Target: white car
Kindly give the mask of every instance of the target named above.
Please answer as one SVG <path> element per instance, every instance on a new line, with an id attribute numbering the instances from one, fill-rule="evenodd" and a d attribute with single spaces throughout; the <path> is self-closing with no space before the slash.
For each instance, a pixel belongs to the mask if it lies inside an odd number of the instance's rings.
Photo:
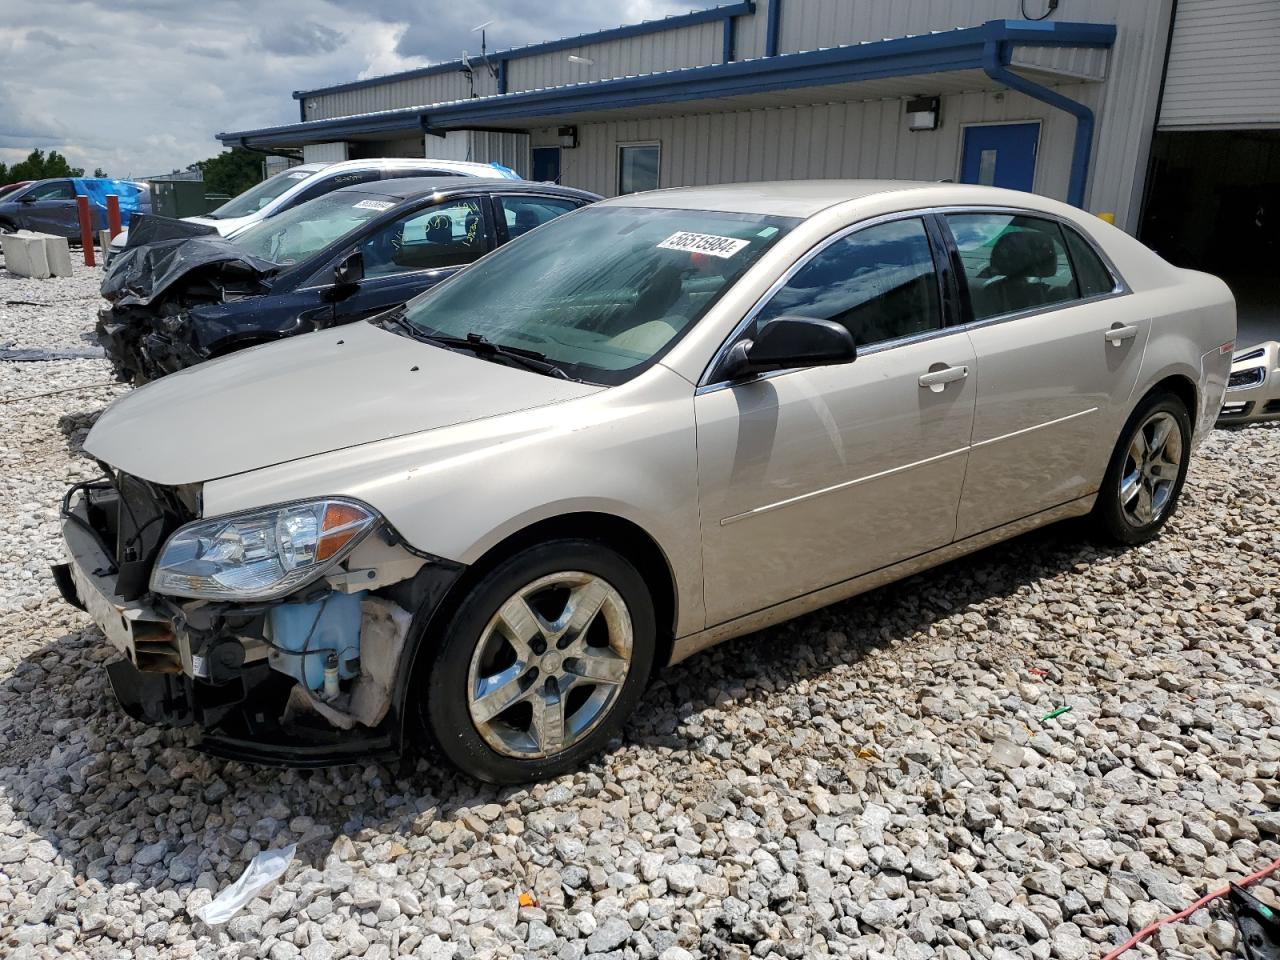
<path id="1" fill-rule="evenodd" d="M 63 503 L 68 560 L 54 572 L 66 599 L 85 608 L 124 657 L 107 666 L 118 699 L 135 718 L 200 729 L 203 749 L 257 761 L 320 764 L 431 742 L 464 771 L 503 784 L 554 776 L 584 761 L 615 737 L 656 669 L 707 648 L 1064 518 L 1090 514 L 1105 539 L 1132 546 L 1154 538 L 1175 510 L 1194 447 L 1213 426 L 1225 392 L 1235 331 L 1234 300 L 1220 279 L 1172 266 L 1127 234 L 1082 211 L 1040 196 L 980 186 L 832 180 L 742 184 L 629 194 L 567 213 L 506 244 L 391 313 L 200 364 L 124 395 L 99 417 L 83 446 L 108 475 L 70 490 Z"/>
<path id="2" fill-rule="evenodd" d="M 1280 419 L 1280 341 L 1267 341 L 1239 351 L 1233 356 L 1230 378 L 1218 422 L 1222 426 L 1256 421 Z"/>
<path id="3" fill-rule="evenodd" d="M 514 171 L 500 164 L 427 159 L 381 158 L 326 163 L 314 162 L 294 166 L 263 181 L 204 216 L 183 218 L 187 221 L 212 227 L 222 236 L 230 236 L 245 228 L 305 202 L 340 188 L 357 184 L 408 177 L 445 176 L 521 179 Z M 113 239 L 107 258 L 107 263 L 127 245 L 128 231 L 124 230 Z"/>

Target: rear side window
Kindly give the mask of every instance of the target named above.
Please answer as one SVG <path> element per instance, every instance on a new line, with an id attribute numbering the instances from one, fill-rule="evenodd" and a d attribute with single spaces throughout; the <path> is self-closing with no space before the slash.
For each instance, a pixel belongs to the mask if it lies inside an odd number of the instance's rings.
<path id="1" fill-rule="evenodd" d="M 765 306 L 755 320 L 757 330 L 768 321 L 783 315 L 835 320 L 848 328 L 858 347 L 939 329 L 941 325 L 938 279 L 924 222 L 916 217 L 867 227 L 832 243 L 807 262 Z"/>
<path id="2" fill-rule="evenodd" d="M 533 196 L 495 196 L 495 200 L 500 208 L 508 239 L 513 239 L 555 218 L 576 208 L 578 204 L 566 199 L 557 199 Z"/>
<path id="3" fill-rule="evenodd" d="M 1116 286 L 1115 279 L 1091 245 L 1073 229 L 1063 226 L 1063 230 L 1080 291 L 1081 296 L 1086 298 L 1113 292 Z"/>
<path id="4" fill-rule="evenodd" d="M 956 242 L 969 292 L 974 318 L 980 320 L 1079 299 L 1081 290 L 1068 253 L 1063 231 L 1057 221 L 1030 216 L 996 213 L 948 214 L 946 218 Z"/>

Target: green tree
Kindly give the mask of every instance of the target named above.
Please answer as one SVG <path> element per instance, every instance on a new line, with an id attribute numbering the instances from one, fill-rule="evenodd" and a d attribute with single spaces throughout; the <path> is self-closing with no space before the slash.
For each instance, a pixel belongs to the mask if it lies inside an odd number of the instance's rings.
<path id="1" fill-rule="evenodd" d="M 263 180 L 263 157 L 250 151 L 235 148 L 194 164 L 187 169 L 201 169 L 207 192 L 236 196 Z"/>
<path id="2" fill-rule="evenodd" d="M 47 155 L 39 149 L 34 149 L 25 160 L 3 170 L 4 176 L 2 182 L 11 182 L 21 180 L 35 180 L 60 177 L 81 177 L 85 174 L 83 168 L 70 166 L 66 158 L 55 150 L 50 150 Z"/>
<path id="3" fill-rule="evenodd" d="M 93 173 L 93 177 L 98 178 L 103 178 L 108 177 L 104 169 L 100 167 L 96 167 Z"/>

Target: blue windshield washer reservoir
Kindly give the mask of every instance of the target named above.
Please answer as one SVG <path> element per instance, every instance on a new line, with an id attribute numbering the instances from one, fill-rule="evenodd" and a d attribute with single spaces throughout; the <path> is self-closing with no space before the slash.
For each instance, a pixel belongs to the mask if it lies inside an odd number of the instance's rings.
<path id="1" fill-rule="evenodd" d="M 284 603 L 271 608 L 267 618 L 267 638 L 277 647 L 269 652 L 269 662 L 273 669 L 296 678 L 310 690 L 317 691 L 323 689 L 325 664 L 330 652 L 337 652 L 340 678 L 350 679 L 359 674 L 360 638 L 362 616 L 361 605 L 365 591 L 348 594 L 333 592 L 322 600 L 308 603 Z"/>

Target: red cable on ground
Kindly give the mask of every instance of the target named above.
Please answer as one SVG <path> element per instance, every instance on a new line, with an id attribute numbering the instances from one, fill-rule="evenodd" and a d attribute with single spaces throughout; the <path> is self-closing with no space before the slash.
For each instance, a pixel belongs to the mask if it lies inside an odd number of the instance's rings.
<path id="1" fill-rule="evenodd" d="M 1140 931 L 1119 947 L 1114 949 L 1105 955 L 1101 960 L 1115 960 L 1163 926 L 1182 920 L 1201 909 L 1210 902 L 1227 895 L 1230 891 L 1230 884 L 1206 895 L 1181 911 L 1159 920 Z M 1236 886 L 1245 887 L 1250 885 L 1280 869 L 1280 858 L 1267 866 L 1237 882 Z"/>

